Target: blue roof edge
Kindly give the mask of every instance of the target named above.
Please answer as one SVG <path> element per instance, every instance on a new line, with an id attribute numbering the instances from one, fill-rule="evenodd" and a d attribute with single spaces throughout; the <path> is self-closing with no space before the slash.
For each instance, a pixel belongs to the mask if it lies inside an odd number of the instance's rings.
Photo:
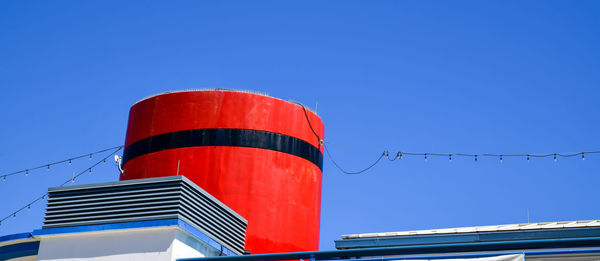
<path id="1" fill-rule="evenodd" d="M 151 220 L 145 221 L 127 222 L 119 223 L 101 224 L 91 225 L 77 226 L 67 227 L 45 228 L 34 230 L 33 233 L 34 236 L 41 236 L 61 234 L 91 232 L 113 230 L 127 229 L 144 228 L 158 227 L 167 226 L 174 226 L 178 225 L 178 219 L 167 219 L 163 220 Z"/>
<path id="2" fill-rule="evenodd" d="M 53 235 L 92 232 L 115 230 L 146 228 L 173 226 L 177 226 L 197 238 L 205 242 L 218 251 L 229 256 L 239 255 L 214 240 L 204 233 L 197 229 L 192 225 L 181 219 L 166 219 L 164 220 L 154 220 L 130 222 L 105 224 L 91 225 L 68 227 L 46 228 L 34 230 L 33 233 L 28 233 L 34 237 Z"/>
<path id="3" fill-rule="evenodd" d="M 369 256 L 390 256 L 425 255 L 442 254 L 510 251 L 517 251 L 522 252 L 534 250 L 549 249 L 561 250 L 573 248 L 600 248 L 600 237 L 582 237 L 580 238 L 573 238 L 526 240 L 457 243 L 416 245 L 391 247 L 382 247 L 319 251 L 287 253 L 263 254 L 251 255 L 216 257 L 190 258 L 177 259 L 180 261 L 245 261 L 288 260 L 306 259 L 325 260 L 335 260 Z"/>
<path id="4" fill-rule="evenodd" d="M 0 260 L 8 260 L 16 258 L 19 258 L 37 255 L 40 243 L 39 241 L 29 241 L 27 242 L 23 242 L 1 246 L 0 249 Z"/>
<path id="5" fill-rule="evenodd" d="M 335 240 L 335 246 L 338 249 L 352 249 L 382 247 L 405 246 L 417 245 L 479 242 L 508 241 L 547 239 L 581 238 L 588 237 L 600 237 L 600 227 L 591 227 L 587 228 L 569 228 L 534 230 L 504 231 L 459 233 L 445 234 L 398 236 L 392 236 L 372 237 L 351 239 Z"/>
<path id="6" fill-rule="evenodd" d="M 522 254 L 526 256 L 537 256 L 560 255 L 571 255 L 594 254 L 600 253 L 600 248 L 594 248 L 592 249 L 577 249 L 557 250 L 535 251 L 520 251 L 496 253 L 482 253 L 472 254 L 468 253 L 466 254 L 462 253 L 458 254 L 438 255 L 412 256 L 397 256 L 389 257 L 367 258 L 361 258 L 360 261 L 388 261 L 409 260 L 428 260 L 466 258 L 480 258 L 501 256 Z M 177 259 L 177 261 L 185 261 L 198 260 L 196 259 L 185 258 L 181 259 Z M 338 259 L 320 259 L 314 258 L 314 260 L 326 261 L 332 261 Z M 312 258 L 308 260 L 313 260 Z"/>
<path id="7" fill-rule="evenodd" d="M 5 235 L 6 236 L 0 236 L 0 243 L 3 242 L 18 240 L 23 239 L 33 238 L 33 236 L 32 232 L 28 232 L 24 233 L 21 233 Z"/>

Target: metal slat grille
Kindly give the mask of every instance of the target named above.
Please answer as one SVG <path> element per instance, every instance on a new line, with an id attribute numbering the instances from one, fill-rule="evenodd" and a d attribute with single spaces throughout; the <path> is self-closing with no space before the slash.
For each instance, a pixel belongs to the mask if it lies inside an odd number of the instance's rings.
<path id="1" fill-rule="evenodd" d="M 194 227 L 225 247 L 240 255 L 243 251 L 247 221 L 242 217 L 183 176 L 167 177 L 135 180 L 87 185 L 53 188 L 49 189 L 49 196 L 43 228 L 52 228 L 129 222 L 168 219 L 181 219 Z"/>

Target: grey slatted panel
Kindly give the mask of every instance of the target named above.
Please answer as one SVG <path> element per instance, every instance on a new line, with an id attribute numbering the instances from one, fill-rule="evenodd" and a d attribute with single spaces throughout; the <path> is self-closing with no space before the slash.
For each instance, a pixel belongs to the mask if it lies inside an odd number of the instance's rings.
<path id="1" fill-rule="evenodd" d="M 102 197 L 88 199 L 89 203 L 84 199 L 79 199 L 71 200 L 65 199 L 61 202 L 55 202 L 49 203 L 50 207 L 56 206 L 59 204 L 73 208 L 84 204 L 87 206 L 100 203 L 110 209 L 90 211 L 85 211 L 81 209 L 77 213 L 65 214 L 57 214 L 55 210 L 50 209 L 47 211 L 45 224 L 50 225 L 57 222 L 70 219 L 74 222 L 78 222 L 82 220 L 93 220 L 91 219 L 101 220 L 110 217 L 122 217 L 126 218 L 132 215 L 144 216 L 148 216 L 148 210 L 131 210 L 131 208 L 136 206 L 135 203 L 140 200 L 144 201 L 155 200 L 156 204 L 163 207 L 163 211 L 149 211 L 155 215 L 164 215 L 164 212 L 169 210 L 172 212 L 177 209 L 179 204 L 172 206 L 164 206 L 165 199 L 178 199 L 182 196 L 179 188 L 174 192 L 164 193 L 169 196 L 159 193 L 155 193 L 135 195 L 130 195 L 121 197 L 117 197 L 107 194 Z M 126 203 L 128 204 L 120 204 L 118 209 L 110 208 L 115 205 L 110 204 L 111 202 Z M 129 191 L 137 190 L 128 185 Z M 120 198 L 128 198 L 125 200 L 115 200 Z M 79 192 L 85 192 L 83 189 Z M 51 192 L 50 199 L 53 196 Z M 108 216 L 101 214 L 108 214 Z"/>
<path id="2" fill-rule="evenodd" d="M 105 206 L 85 207 L 75 208 L 57 209 L 52 211 L 52 214 L 67 213 L 71 213 L 81 211 L 90 211 L 107 209 L 114 208 L 120 208 L 124 204 L 118 205 L 119 204 L 115 205 L 116 204 L 110 205 L 109 203 L 109 206 Z M 136 203 L 135 206 L 142 207 L 152 207 L 156 205 L 154 202 L 147 202 L 145 203 Z M 160 203 L 167 204 L 177 204 L 179 203 L 179 199 L 175 200 L 168 201 L 168 200 Z"/>
<path id="3" fill-rule="evenodd" d="M 244 230 L 247 228 L 247 222 L 245 219 L 241 219 L 225 209 L 224 209 L 219 205 L 214 203 L 211 199 L 206 197 L 206 196 L 187 184 L 184 184 L 184 191 L 190 194 L 187 194 L 191 196 L 196 200 L 208 202 L 207 206 L 211 209 L 210 211 L 222 213 L 220 217 L 224 218 L 225 222 L 233 224 Z"/>
<path id="4" fill-rule="evenodd" d="M 134 203 L 137 204 L 141 204 L 145 202 L 148 203 L 156 203 L 157 201 L 174 200 L 179 200 L 180 194 L 175 196 L 164 197 L 152 198 L 148 198 L 134 199 L 124 200 L 106 201 L 91 203 L 87 203 L 83 202 L 78 204 L 64 205 L 54 205 L 47 208 L 47 210 L 70 209 L 77 208 L 81 208 L 87 206 L 99 206 L 97 207 L 105 206 L 109 206 L 126 205 Z"/>
<path id="5" fill-rule="evenodd" d="M 156 205 L 150 206 L 143 206 L 141 207 L 136 205 L 130 206 L 126 208 L 115 208 L 96 210 L 88 212 L 86 213 L 92 213 L 100 215 L 100 214 L 111 213 L 137 212 L 136 213 L 148 210 L 173 209 L 178 207 L 180 203 L 176 202 L 174 203 L 157 206 Z M 55 215 L 63 218 L 76 217 L 82 217 L 81 213 L 72 212 L 70 213 L 52 213 Z"/>
<path id="6" fill-rule="evenodd" d="M 214 218 L 219 215 L 218 213 L 212 214 L 206 212 L 199 209 L 198 210 L 199 206 L 195 206 L 191 204 L 184 197 L 183 201 L 187 204 L 183 204 L 182 210 L 186 211 L 186 212 L 192 220 L 198 220 L 206 226 L 211 227 L 219 231 L 223 231 L 220 233 L 232 239 L 240 238 L 245 236 L 243 229 L 237 229 L 233 226 L 220 222 Z"/>
<path id="7" fill-rule="evenodd" d="M 88 199 L 72 199 L 74 200 L 66 199 L 57 202 L 56 200 L 49 200 L 47 204 L 53 206 L 58 204 L 63 205 L 74 204 L 82 202 L 90 202 L 105 201 L 125 199 L 136 198 L 142 198 L 163 197 L 169 195 L 178 195 L 182 192 L 179 190 L 165 193 L 147 193 L 149 194 L 143 193 L 138 194 L 123 196 L 113 196 L 95 197 Z"/>
<path id="8" fill-rule="evenodd" d="M 243 240 L 243 236 L 237 237 L 228 232 L 227 231 L 227 227 L 220 226 L 216 226 L 206 221 L 205 215 L 199 216 L 191 212 L 189 207 L 185 207 L 181 209 L 180 214 L 188 219 L 198 226 L 208 231 L 213 231 L 216 237 L 225 242 L 236 245 L 238 241 L 244 242 Z M 241 247 L 244 247 L 242 242 Z"/>
<path id="9" fill-rule="evenodd" d="M 180 212 L 181 216 L 182 217 L 186 218 L 186 219 L 192 222 L 190 223 L 200 228 L 204 231 L 213 231 L 213 234 L 215 234 L 215 238 L 224 243 L 223 245 L 231 245 L 242 250 L 244 245 L 244 241 L 234 238 L 228 237 L 223 235 L 222 231 L 217 230 L 216 231 L 214 227 L 208 226 L 208 227 L 198 223 L 196 218 L 192 216 L 186 214 L 184 211 Z"/>
<path id="10" fill-rule="evenodd" d="M 202 202 L 203 204 L 199 205 L 202 207 L 202 211 L 205 211 L 209 213 L 214 213 L 217 220 L 225 224 L 231 225 L 238 229 L 245 230 L 246 228 L 246 224 L 237 219 L 233 218 L 225 212 L 220 209 L 215 209 L 215 207 L 210 204 L 210 200 L 205 198 L 200 197 L 196 194 L 189 191 L 185 191 L 183 199 L 187 199 L 191 202 Z"/>
<path id="11" fill-rule="evenodd" d="M 228 241 L 224 241 L 216 237 L 212 239 L 214 240 L 218 243 L 224 246 L 230 246 L 235 249 L 240 249 L 241 252 L 237 254 L 242 254 L 243 252 L 244 246 L 244 242 L 233 244 L 229 243 Z M 191 225 L 203 233 L 208 235 L 210 232 L 202 228 L 197 225 L 192 221 L 183 215 L 179 217 L 179 218 L 184 221 Z"/>
<path id="12" fill-rule="evenodd" d="M 214 222 L 209 222 L 206 224 L 210 230 L 218 231 L 222 240 L 229 242 L 244 242 L 245 234 L 246 222 L 242 222 L 229 212 L 223 211 L 226 206 L 221 204 L 217 201 L 213 201 L 208 197 L 213 197 L 208 194 L 201 194 L 199 190 L 193 187 L 194 186 L 186 183 L 184 186 L 184 192 L 185 192 L 183 200 L 186 201 L 190 199 L 185 196 L 192 196 L 197 200 L 191 200 L 183 205 L 190 215 L 193 213 L 190 208 L 205 207 L 203 210 L 198 209 L 199 213 L 210 213 L 209 217 L 215 217 L 217 220 L 210 218 Z M 206 220 L 206 217 L 200 216 L 190 216 L 189 218 L 193 220 Z M 219 216 L 221 219 L 232 218 L 232 222 L 218 222 Z M 194 204 L 188 204 L 191 202 L 200 202 L 202 206 L 194 206 Z M 237 227 L 236 224 L 238 222 L 242 224 L 243 228 Z M 235 232 L 239 231 L 239 233 Z"/>
<path id="13" fill-rule="evenodd" d="M 209 225 L 216 227 L 227 227 L 231 228 L 225 232 L 233 236 L 243 236 L 243 229 L 237 228 L 219 220 L 218 219 L 220 215 L 219 213 L 213 213 L 207 212 L 198 208 L 203 206 L 197 206 L 186 199 L 185 196 L 181 199 L 187 204 L 183 204 L 183 209 L 187 211 L 204 220 L 205 218 Z M 241 235 L 236 233 L 242 231 Z M 234 235 L 234 233 L 238 235 Z"/>
<path id="14" fill-rule="evenodd" d="M 193 193 L 199 197 L 207 200 L 211 206 L 214 206 L 216 210 L 222 211 L 228 216 L 237 222 L 241 224 L 247 224 L 247 220 L 241 216 L 219 201 L 207 192 L 203 190 L 195 184 L 190 181 L 184 183 L 183 187 L 188 191 Z"/>
<path id="15" fill-rule="evenodd" d="M 194 191 L 200 194 L 208 199 L 210 203 L 217 206 L 221 209 L 225 211 L 229 215 L 233 216 L 237 220 L 239 220 L 245 224 L 247 224 L 247 220 L 227 206 L 195 184 L 187 179 L 188 178 L 183 177 L 184 185 L 184 187 L 188 186 L 191 190 L 189 191 Z"/>
<path id="16" fill-rule="evenodd" d="M 43 228 L 47 228 L 102 224 L 180 218 L 185 221 L 214 240 L 236 253 L 241 254 L 243 250 L 247 221 L 242 217 L 184 177 L 174 177 L 158 178 L 77 186 L 53 188 L 49 190 L 48 204 Z"/>
<path id="17" fill-rule="evenodd" d="M 89 195 L 91 194 L 85 194 L 69 196 L 56 196 L 52 198 L 52 202 L 59 202 L 63 200 L 87 199 L 109 196 L 121 196 L 134 195 L 145 193 L 162 193 L 176 191 L 178 190 L 178 188 L 166 187 L 167 188 L 162 188 L 148 189 L 131 191 L 115 192 L 107 192 L 95 194 Z"/>
<path id="18" fill-rule="evenodd" d="M 95 187 L 93 188 L 88 185 L 78 185 L 66 187 L 62 187 L 52 188 L 51 189 L 56 196 L 61 196 L 78 195 L 82 194 L 82 192 L 95 194 L 96 193 L 115 191 L 123 191 L 122 188 L 123 186 L 134 185 L 139 190 L 160 187 L 173 187 L 182 182 L 178 181 L 172 181 L 162 182 L 150 181 L 143 183 L 138 183 L 139 180 L 129 180 L 127 181 L 123 181 L 113 182 L 94 184 L 92 185 L 99 185 L 99 187 Z M 151 179 L 142 179 L 145 180 L 153 180 Z M 62 188 L 68 188 L 63 190 Z"/>

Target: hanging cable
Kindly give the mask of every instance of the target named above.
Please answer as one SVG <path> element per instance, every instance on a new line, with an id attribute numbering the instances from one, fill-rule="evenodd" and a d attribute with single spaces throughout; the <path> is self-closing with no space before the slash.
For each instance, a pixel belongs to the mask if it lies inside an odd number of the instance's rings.
<path id="1" fill-rule="evenodd" d="M 368 170 L 377 164 L 383 157 L 387 155 L 388 159 L 392 161 L 399 157 L 397 157 L 392 160 L 389 157 L 389 152 L 387 151 L 383 151 L 383 152 L 375 162 L 368 167 L 360 171 L 353 172 L 349 171 L 346 171 L 339 166 L 334 160 L 331 156 L 331 155 L 324 143 L 323 139 L 318 135 L 312 126 L 305 107 L 303 104 L 296 102 L 296 104 L 302 107 L 306 120 L 311 130 L 318 140 L 319 148 L 320 150 L 321 144 L 328 155 L 330 157 L 329 158 L 336 167 L 341 171 L 346 174 L 352 175 L 356 174 L 360 174 Z M 401 154 L 399 153 L 398 152 L 397 156 Z"/>
<path id="2" fill-rule="evenodd" d="M 366 168 L 362 170 L 354 172 L 343 170 L 345 169 L 341 168 L 339 164 L 335 162 L 335 161 L 332 157 L 328 149 L 327 150 L 327 146 L 323 145 L 324 149 L 326 152 L 328 156 L 328 157 L 335 166 L 341 171 L 346 174 L 352 175 L 356 174 L 360 174 L 370 169 L 376 165 L 386 154 L 386 151 L 383 151 L 382 153 L 376 161 L 372 164 Z"/>
<path id="3" fill-rule="evenodd" d="M 387 151 L 384 152 L 386 157 L 389 161 L 395 161 L 397 159 L 401 159 L 402 155 L 401 156 L 401 152 L 397 152 L 396 156 L 392 158 L 389 157 L 389 151 L 385 150 Z"/>
<path id="4" fill-rule="evenodd" d="M 124 146 L 117 146 L 113 147 L 94 152 L 90 153 L 87 153 L 79 156 L 68 158 L 64 160 L 58 161 L 37 166 L 38 167 L 29 168 L 5 174 L 0 174 L 0 177 L 5 181 L 7 177 L 23 173 L 27 176 L 27 174 L 28 176 L 30 171 L 45 168 L 50 171 L 50 166 L 51 166 L 67 162 L 71 165 L 72 161 L 78 159 L 86 157 L 92 158 L 92 155 L 102 153 L 110 150 L 119 149 L 120 149 Z"/>
<path id="5" fill-rule="evenodd" d="M 105 157 L 94 164 L 75 175 L 75 174 L 68 180 L 60 185 L 60 188 L 70 183 L 74 182 L 76 178 L 86 173 L 87 172 L 91 172 L 91 169 L 95 167 L 100 164 L 115 153 L 121 150 L 123 146 L 112 147 L 111 149 L 116 149 L 109 154 Z M 44 200 L 48 194 L 47 192 L 41 196 L 26 204 L 22 207 L 13 212 L 0 220 L 0 225 L 7 219 L 11 217 L 15 217 L 20 212 L 31 207 L 31 205 L 41 200 Z M 84 157 L 92 154 L 86 154 L 82 156 Z M 95 152 L 94 155 L 101 152 Z M 103 152 L 110 150 L 110 149 L 107 149 Z M 69 160 L 65 160 L 64 163 Z M 71 159 L 76 159 L 75 157 Z"/>
<path id="6" fill-rule="evenodd" d="M 316 137 L 319 145 L 319 150 L 322 145 L 324 146 L 324 142 L 314 129 L 309 119 L 306 109 L 304 105 L 298 102 L 296 102 L 294 103 L 302 107 L 306 120 L 312 132 Z"/>

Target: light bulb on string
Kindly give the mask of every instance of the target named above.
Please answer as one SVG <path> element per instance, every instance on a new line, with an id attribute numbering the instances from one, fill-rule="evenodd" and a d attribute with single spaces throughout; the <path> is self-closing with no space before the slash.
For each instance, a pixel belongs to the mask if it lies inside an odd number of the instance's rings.
<path id="1" fill-rule="evenodd" d="M 31 209 L 31 205 L 28 205 L 27 208 L 30 209 Z"/>
<path id="2" fill-rule="evenodd" d="M 557 162 L 557 155 L 558 154 L 554 153 L 554 162 Z"/>
<path id="3" fill-rule="evenodd" d="M 398 158 L 401 159 L 402 159 L 403 155 L 402 152 L 398 152 Z"/>
<path id="4" fill-rule="evenodd" d="M 582 157 L 582 160 L 585 160 L 584 152 L 581 153 Z"/>
<path id="5" fill-rule="evenodd" d="M 530 161 L 530 156 L 531 155 L 527 154 L 527 158 L 528 164 Z"/>
<path id="6" fill-rule="evenodd" d="M 69 165 L 70 167 L 72 163 L 72 159 L 69 159 L 68 163 Z"/>
<path id="7" fill-rule="evenodd" d="M 449 154 L 449 162 L 452 163 L 452 154 Z"/>
<path id="8" fill-rule="evenodd" d="M 26 170 L 25 175 L 28 176 L 29 175 L 28 170 Z"/>
<path id="9" fill-rule="evenodd" d="M 92 159 L 92 154 L 89 154 L 89 159 Z"/>
<path id="10" fill-rule="evenodd" d="M 50 164 L 48 164 L 47 167 L 47 171 L 51 170 L 50 169 Z"/>
<path id="11" fill-rule="evenodd" d="M 424 159 L 426 162 L 428 158 L 427 157 L 427 153 L 424 153 Z"/>
<path id="12" fill-rule="evenodd" d="M 89 170 L 89 174 L 90 173 L 92 172 L 92 168 L 87 169 Z"/>
<path id="13" fill-rule="evenodd" d="M 474 155 L 474 161 L 477 162 L 478 160 L 478 156 L 476 155 Z"/>
<path id="14" fill-rule="evenodd" d="M 503 161 L 503 157 L 501 154 L 499 157 L 500 163 L 504 162 Z"/>

